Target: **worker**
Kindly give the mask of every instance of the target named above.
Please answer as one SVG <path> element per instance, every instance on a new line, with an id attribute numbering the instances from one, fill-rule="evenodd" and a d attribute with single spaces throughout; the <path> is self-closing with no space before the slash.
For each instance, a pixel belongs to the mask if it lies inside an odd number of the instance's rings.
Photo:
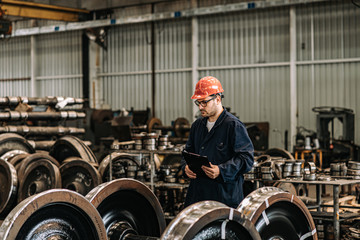
<path id="1" fill-rule="evenodd" d="M 196 202 L 207 200 L 213 200 L 221 202 L 231 207 L 236 208 L 243 199 L 243 174 L 251 170 L 254 161 L 253 152 L 253 145 L 247 133 L 246 127 L 239 119 L 227 111 L 222 105 L 222 100 L 224 91 L 220 82 L 217 78 L 210 76 L 206 76 L 199 80 L 196 85 L 195 91 L 191 99 L 195 99 L 195 104 L 198 106 L 202 116 L 192 124 L 189 137 L 184 150 L 203 156 L 207 156 L 210 163 L 210 167 L 202 166 L 201 168 L 205 173 L 205 177 L 196 176 L 183 159 L 182 166 L 186 176 L 190 178 L 190 183 L 185 202 L 185 207 Z"/>

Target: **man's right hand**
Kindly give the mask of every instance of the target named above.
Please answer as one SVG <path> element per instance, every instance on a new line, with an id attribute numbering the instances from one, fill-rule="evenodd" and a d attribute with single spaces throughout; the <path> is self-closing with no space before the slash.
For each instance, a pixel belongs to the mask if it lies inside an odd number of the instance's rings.
<path id="1" fill-rule="evenodd" d="M 189 165 L 186 165 L 185 170 L 186 175 L 191 179 L 195 179 L 196 178 L 196 174 L 190 170 L 191 169 L 187 166 Z"/>

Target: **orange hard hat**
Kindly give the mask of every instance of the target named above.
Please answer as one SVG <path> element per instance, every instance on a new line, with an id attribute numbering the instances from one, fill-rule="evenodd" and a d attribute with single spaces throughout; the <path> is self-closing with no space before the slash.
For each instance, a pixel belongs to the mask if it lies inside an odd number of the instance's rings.
<path id="1" fill-rule="evenodd" d="M 224 91 L 220 82 L 218 79 L 212 76 L 207 76 L 202 78 L 197 82 L 194 94 L 191 98 L 192 99 L 200 99 L 205 98 L 211 95 L 224 92 Z"/>

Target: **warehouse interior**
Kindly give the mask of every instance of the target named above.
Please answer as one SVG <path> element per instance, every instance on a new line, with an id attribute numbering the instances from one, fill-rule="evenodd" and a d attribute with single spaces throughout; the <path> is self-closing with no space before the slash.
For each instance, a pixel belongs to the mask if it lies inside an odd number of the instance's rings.
<path id="1" fill-rule="evenodd" d="M 172 239 L 360 239 L 360 122 L 360 81 L 360 42 L 360 0 L 71 0 L 0 0 L 0 239 L 107 239 L 111 240 Z M 203 115 L 192 98 L 198 82 L 207 75 L 219 79 L 224 90 L 221 102 L 225 109 L 243 123 L 254 148 L 254 163 L 250 171 L 243 174 L 244 198 L 236 209 L 218 201 L 201 201 L 188 206 L 183 205 L 191 182 L 181 165 L 192 124 Z"/>

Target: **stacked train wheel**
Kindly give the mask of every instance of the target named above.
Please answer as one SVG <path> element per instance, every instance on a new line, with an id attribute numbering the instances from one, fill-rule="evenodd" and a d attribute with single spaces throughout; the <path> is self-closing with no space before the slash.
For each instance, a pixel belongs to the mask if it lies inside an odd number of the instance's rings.
<path id="1" fill-rule="evenodd" d="M 296 239 L 307 240 L 312 239 L 316 240 L 317 238 L 316 228 L 310 213 L 303 202 L 294 195 L 277 188 L 271 187 L 265 187 L 256 190 L 247 196 L 240 204 L 237 209 L 242 213 L 254 224 L 262 239 L 277 239 L 281 240 L 290 239 Z"/>
<path id="2" fill-rule="evenodd" d="M 142 239 L 153 240 L 158 239 L 162 240 L 191 239 L 205 240 L 216 239 L 244 240 L 277 239 L 317 239 L 314 223 L 310 214 L 303 203 L 296 196 L 273 187 L 260 188 L 244 199 L 237 209 L 233 209 L 221 203 L 213 201 L 205 201 L 196 203 L 186 208 L 173 219 L 165 229 L 165 218 L 159 202 L 151 190 L 145 185 L 137 180 L 124 178 L 105 183 L 96 187 L 84 197 L 76 192 L 65 189 L 56 189 L 48 190 L 32 196 L 24 200 L 9 213 L 0 227 L 0 240 L 32 239 L 96 239 L 137 240 Z"/>
<path id="3" fill-rule="evenodd" d="M 27 198 L 34 195 L 50 189 L 65 188 L 78 192 L 84 196 L 92 189 L 102 183 L 100 175 L 97 169 L 97 160 L 92 152 L 80 139 L 70 136 L 66 136 L 58 140 L 53 147 L 53 151 L 54 156 L 49 155 L 49 153 L 44 151 L 35 151 L 31 146 L 26 139 L 19 135 L 11 133 L 0 134 L 0 148 L 1 152 L 0 159 L 0 185 L 1 189 L 0 202 L 0 218 L 4 218 L 15 205 Z M 63 149 L 66 155 L 59 155 L 54 154 L 61 152 Z"/>
<path id="4" fill-rule="evenodd" d="M 159 237 L 165 228 L 165 218 L 161 206 L 159 202 L 151 190 L 144 184 L 136 180 L 123 178 L 125 179 L 119 179 L 100 185 L 87 194 L 86 197 L 96 208 L 99 212 L 104 222 L 109 240 L 121 240 L 126 235 L 139 235 L 144 236 Z"/>
<path id="5" fill-rule="evenodd" d="M 188 207 L 178 214 L 178 216 L 171 222 L 162 235 L 161 239 L 174 240 L 179 240 L 183 239 L 186 240 L 195 239 L 199 240 L 222 239 L 235 240 L 239 239 L 246 240 L 259 240 L 261 239 L 253 224 L 240 213 L 236 210 L 228 207 L 221 203 L 213 201 L 202 201 L 194 204 Z"/>
<path id="6" fill-rule="evenodd" d="M 106 239 L 106 232 L 100 216 L 92 204 L 81 195 L 72 191 L 63 189 L 52 189 L 32 196 L 23 201 L 14 208 L 5 219 L 0 228 L 0 239 L 5 240 L 40 239 L 48 239 L 97 240 L 102 240 Z"/>

